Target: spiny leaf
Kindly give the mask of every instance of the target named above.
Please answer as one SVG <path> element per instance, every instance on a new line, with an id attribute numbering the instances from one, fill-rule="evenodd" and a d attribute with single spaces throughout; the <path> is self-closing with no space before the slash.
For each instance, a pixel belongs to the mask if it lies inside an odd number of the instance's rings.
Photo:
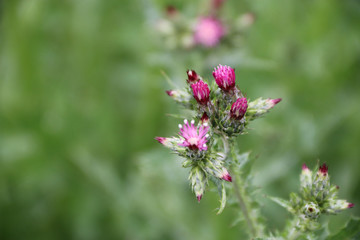
<path id="1" fill-rule="evenodd" d="M 271 197 L 269 196 L 267 197 L 276 203 L 283 207 L 290 212 L 293 212 L 293 209 L 289 201 L 279 198 L 275 197 Z"/>
<path id="2" fill-rule="evenodd" d="M 218 214 L 216 215 L 221 214 L 225 207 L 226 203 L 226 191 L 223 180 L 222 182 L 222 194 L 220 207 L 217 213 Z"/>

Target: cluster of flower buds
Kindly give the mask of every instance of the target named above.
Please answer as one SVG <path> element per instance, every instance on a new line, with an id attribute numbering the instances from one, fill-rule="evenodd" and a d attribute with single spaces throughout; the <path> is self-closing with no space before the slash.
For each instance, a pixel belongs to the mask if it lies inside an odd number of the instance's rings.
<path id="1" fill-rule="evenodd" d="M 231 182 L 232 179 L 227 169 L 227 163 L 220 157 L 221 153 L 212 149 L 212 143 L 216 137 L 234 137 L 244 132 L 249 122 L 266 113 L 278 103 L 281 99 L 269 99 L 265 100 L 259 99 L 249 102 L 236 85 L 235 69 L 228 66 L 219 65 L 214 70 L 212 74 L 214 78 L 214 84 L 209 84 L 193 70 L 188 70 L 186 79 L 187 87 L 181 90 L 171 90 L 166 92 L 169 96 L 189 109 L 194 111 L 199 124 L 195 127 L 195 121 L 188 122 L 186 119 L 183 125 L 179 125 L 180 131 L 178 137 L 165 138 L 161 137 L 156 138 L 160 143 L 169 148 L 179 155 L 186 158 L 183 167 L 191 167 L 190 178 L 193 189 L 198 199 L 202 197 L 207 182 L 210 177 Z"/>
<path id="2" fill-rule="evenodd" d="M 187 49 L 199 46 L 207 48 L 212 48 L 218 46 L 221 41 L 226 37 L 227 42 L 233 45 L 237 43 L 239 39 L 243 37 L 243 32 L 255 22 L 255 15 L 251 13 L 246 13 L 231 21 L 226 22 L 221 19 L 219 14 L 225 0 L 213 0 L 210 6 L 209 13 L 191 17 L 186 16 L 174 6 L 167 7 L 165 12 L 165 17 L 159 20 L 156 25 L 156 29 L 164 39 L 164 45 L 171 49 L 179 48 L 183 48 Z"/>
<path id="3" fill-rule="evenodd" d="M 313 172 L 304 164 L 302 167 L 302 171 L 300 177 L 300 188 L 301 196 L 293 193 L 290 196 L 290 203 L 292 208 L 289 210 L 295 214 L 300 214 L 305 218 L 314 220 L 320 217 L 321 214 L 335 214 L 349 208 L 351 208 L 355 205 L 344 200 L 338 199 L 338 191 L 339 187 L 335 185 L 330 185 L 330 178 L 328 172 L 328 168 L 326 164 L 319 166 L 318 169 Z"/>

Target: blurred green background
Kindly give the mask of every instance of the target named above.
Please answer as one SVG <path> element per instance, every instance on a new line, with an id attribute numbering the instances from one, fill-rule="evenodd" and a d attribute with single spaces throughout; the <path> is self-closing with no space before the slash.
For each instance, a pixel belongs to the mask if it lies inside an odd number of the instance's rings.
<path id="1" fill-rule="evenodd" d="M 237 84 L 252 100 L 258 96 L 284 99 L 266 118 L 255 121 L 249 134 L 239 138 L 239 146 L 242 151 L 252 150 L 253 154 L 258 156 L 254 170 L 256 183 L 265 194 L 286 198 L 290 192 L 298 190 L 298 177 L 302 162 L 314 167 L 317 160 L 328 163 L 332 182 L 340 185 L 340 196 L 354 203 L 356 207 L 337 216 L 325 217 L 322 221 L 330 221 L 331 231 L 335 231 L 352 215 L 360 215 L 360 146 L 360 2 L 356 0 L 312 0 L 294 1 L 269 0 L 227 1 L 221 14 L 228 22 L 248 10 L 256 14 L 256 22 L 243 38 L 242 47 L 233 49 L 223 45 L 213 49 L 165 50 L 153 26 L 169 3 L 191 18 L 205 9 L 206 1 L 89 0 L 85 1 L 14 0 L 1 2 L 0 70 L 0 239 L 129 239 L 243 239 L 243 227 L 231 226 L 237 212 L 228 207 L 221 216 L 215 215 L 219 203 L 217 193 L 208 191 L 199 205 L 187 182 L 188 169 L 181 168 L 181 160 L 159 145 L 153 138 L 157 136 L 170 136 L 176 133 L 179 120 L 165 115 L 182 113 L 180 108 L 163 92 L 170 88 L 161 71 L 183 87 L 187 68 L 195 69 L 205 78 L 211 79 L 212 68 L 219 64 L 227 64 L 236 68 Z M 263 210 L 271 230 L 281 229 L 288 215 L 282 208 L 263 198 Z"/>

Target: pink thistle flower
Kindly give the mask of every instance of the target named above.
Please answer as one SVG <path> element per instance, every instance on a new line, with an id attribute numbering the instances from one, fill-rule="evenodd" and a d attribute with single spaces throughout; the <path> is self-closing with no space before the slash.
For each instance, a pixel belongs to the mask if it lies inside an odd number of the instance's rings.
<path id="1" fill-rule="evenodd" d="M 323 165 L 319 167 L 318 173 L 323 174 L 321 175 L 326 176 L 328 172 L 328 166 L 324 163 Z"/>
<path id="2" fill-rule="evenodd" d="M 240 120 L 243 118 L 246 112 L 248 107 L 246 98 L 239 98 L 232 104 L 230 112 L 230 116 L 235 119 Z"/>
<path id="3" fill-rule="evenodd" d="M 190 126 L 187 120 L 185 118 L 183 127 L 180 123 L 179 126 L 180 130 L 179 135 L 184 138 L 183 142 L 178 145 L 181 146 L 186 147 L 192 150 L 198 150 L 203 151 L 207 150 L 207 139 L 209 136 L 207 133 L 209 129 L 208 124 L 206 123 L 197 127 L 194 124 L 194 120 L 192 120 Z"/>
<path id="4" fill-rule="evenodd" d="M 195 42 L 204 46 L 209 47 L 213 47 L 219 43 L 220 39 L 224 36 L 225 32 L 225 30 L 221 22 L 217 19 L 213 17 L 200 17 L 195 28 L 194 38 Z"/>
<path id="5" fill-rule="evenodd" d="M 218 68 L 214 68 L 213 75 L 218 86 L 223 90 L 227 92 L 235 87 L 235 71 L 234 69 L 230 67 L 225 65 L 225 66 L 220 65 L 216 67 Z"/>
<path id="6" fill-rule="evenodd" d="M 188 70 L 187 73 L 188 78 L 187 81 L 188 83 L 193 84 L 195 83 L 200 79 L 197 73 L 193 70 Z"/>
<path id="7" fill-rule="evenodd" d="M 355 204 L 351 203 L 349 203 L 348 206 L 348 208 L 353 208 Z"/>
<path id="8" fill-rule="evenodd" d="M 191 85 L 193 92 L 194 97 L 198 103 L 202 105 L 206 105 L 209 100 L 209 96 L 210 92 L 209 88 L 207 84 L 201 80 L 198 81 L 198 82 Z"/>

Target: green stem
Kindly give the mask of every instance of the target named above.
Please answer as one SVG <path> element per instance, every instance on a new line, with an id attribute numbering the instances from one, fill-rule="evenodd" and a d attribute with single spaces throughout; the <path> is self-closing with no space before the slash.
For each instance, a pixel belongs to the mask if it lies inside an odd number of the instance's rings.
<path id="1" fill-rule="evenodd" d="M 255 227 L 256 225 L 255 221 L 250 216 L 249 212 L 249 208 L 246 203 L 245 199 L 246 199 L 245 191 L 243 187 L 243 182 L 241 178 L 240 174 L 236 174 L 237 172 L 235 168 L 236 164 L 231 164 L 230 169 L 231 174 L 234 178 L 233 179 L 233 186 L 234 192 L 238 202 L 239 206 L 248 226 L 250 236 L 253 238 L 257 236 L 258 234 Z M 237 161 L 237 157 L 235 151 L 235 144 L 232 140 L 229 145 L 229 141 L 227 137 L 223 135 L 224 147 L 225 154 L 228 155 L 229 149 L 231 154 L 232 162 L 233 163 Z"/>

